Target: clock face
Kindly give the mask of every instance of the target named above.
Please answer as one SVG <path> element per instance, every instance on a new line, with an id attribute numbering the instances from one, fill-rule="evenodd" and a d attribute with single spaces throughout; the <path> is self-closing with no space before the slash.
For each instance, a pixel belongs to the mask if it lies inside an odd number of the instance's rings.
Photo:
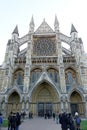
<path id="1" fill-rule="evenodd" d="M 51 56 L 55 54 L 56 50 L 55 43 L 48 39 L 43 39 L 45 38 L 38 40 L 34 43 L 33 52 L 35 54 L 39 56 Z"/>

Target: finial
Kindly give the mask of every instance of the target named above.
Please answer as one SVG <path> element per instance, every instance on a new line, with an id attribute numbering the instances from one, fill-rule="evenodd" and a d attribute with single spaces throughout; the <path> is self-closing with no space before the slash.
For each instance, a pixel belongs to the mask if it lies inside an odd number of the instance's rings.
<path id="1" fill-rule="evenodd" d="M 55 14 L 55 18 L 54 25 L 55 31 L 59 31 L 59 23 L 56 15 Z"/>
<path id="2" fill-rule="evenodd" d="M 18 34 L 19 37 L 18 27 L 17 24 L 13 32 L 11 33 L 14 34 Z"/>
<path id="3" fill-rule="evenodd" d="M 72 32 L 76 32 L 77 34 L 77 31 L 72 23 L 71 28 L 71 30 L 70 35 Z"/>
<path id="4" fill-rule="evenodd" d="M 30 27 L 29 32 L 34 32 L 34 27 L 35 27 L 34 23 L 33 14 L 30 22 Z"/>

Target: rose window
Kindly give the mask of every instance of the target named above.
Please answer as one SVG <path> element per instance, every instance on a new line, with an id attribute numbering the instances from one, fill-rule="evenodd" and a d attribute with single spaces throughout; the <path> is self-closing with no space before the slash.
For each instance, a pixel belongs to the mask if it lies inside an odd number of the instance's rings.
<path id="1" fill-rule="evenodd" d="M 55 42 L 50 41 L 52 40 L 46 39 L 40 39 L 42 40 L 38 40 L 38 41 L 34 43 L 34 49 L 33 47 L 34 54 L 38 55 L 39 56 L 50 56 L 54 54 L 55 54 L 56 51 Z"/>

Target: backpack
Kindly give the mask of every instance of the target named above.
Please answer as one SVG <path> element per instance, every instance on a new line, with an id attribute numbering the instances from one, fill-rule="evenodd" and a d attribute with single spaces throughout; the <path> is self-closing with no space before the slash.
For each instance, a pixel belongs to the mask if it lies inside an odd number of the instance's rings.
<path id="1" fill-rule="evenodd" d="M 81 121 L 81 120 L 78 116 L 76 119 L 76 124 L 79 125 Z"/>

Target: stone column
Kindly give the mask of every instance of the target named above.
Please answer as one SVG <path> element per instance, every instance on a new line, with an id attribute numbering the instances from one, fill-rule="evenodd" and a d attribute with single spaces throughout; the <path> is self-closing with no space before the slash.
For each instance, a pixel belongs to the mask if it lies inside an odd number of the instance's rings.
<path id="1" fill-rule="evenodd" d="M 26 100 L 26 105 L 25 106 L 27 117 L 29 117 L 29 100 Z"/>
<path id="2" fill-rule="evenodd" d="M 24 87 L 23 91 L 24 93 L 28 93 L 30 80 L 30 68 L 31 67 L 27 66 L 25 68 L 24 81 Z"/>
<path id="3" fill-rule="evenodd" d="M 87 95 L 85 98 L 85 116 L 87 119 Z"/>
<path id="4" fill-rule="evenodd" d="M 66 112 L 69 112 L 68 100 L 66 96 L 65 97 L 65 108 Z"/>
<path id="5" fill-rule="evenodd" d="M 61 91 L 62 93 L 66 93 L 66 88 L 65 77 L 64 66 L 63 61 L 62 48 L 60 37 L 60 34 L 57 34 L 56 37 L 57 46 L 57 50 L 58 54 L 57 53 L 58 57 L 57 64 L 59 68 L 59 72 L 60 82 Z"/>
<path id="6" fill-rule="evenodd" d="M 61 108 L 60 112 L 63 112 L 64 108 L 63 97 L 61 95 L 60 104 L 60 110 Z"/>
<path id="7" fill-rule="evenodd" d="M 3 117 L 6 117 L 6 111 L 7 105 L 6 107 L 7 103 L 4 99 L 1 104 Z"/>
<path id="8" fill-rule="evenodd" d="M 62 93 L 66 93 L 66 89 L 65 78 L 64 68 L 65 67 L 61 66 L 59 68 L 59 73 L 60 81 L 61 91 Z"/>
<path id="9" fill-rule="evenodd" d="M 24 78 L 24 88 L 23 92 L 26 93 L 28 93 L 30 82 L 30 75 L 31 61 L 31 41 L 29 41 L 28 44 L 27 52 L 26 59 L 25 71 Z"/>

